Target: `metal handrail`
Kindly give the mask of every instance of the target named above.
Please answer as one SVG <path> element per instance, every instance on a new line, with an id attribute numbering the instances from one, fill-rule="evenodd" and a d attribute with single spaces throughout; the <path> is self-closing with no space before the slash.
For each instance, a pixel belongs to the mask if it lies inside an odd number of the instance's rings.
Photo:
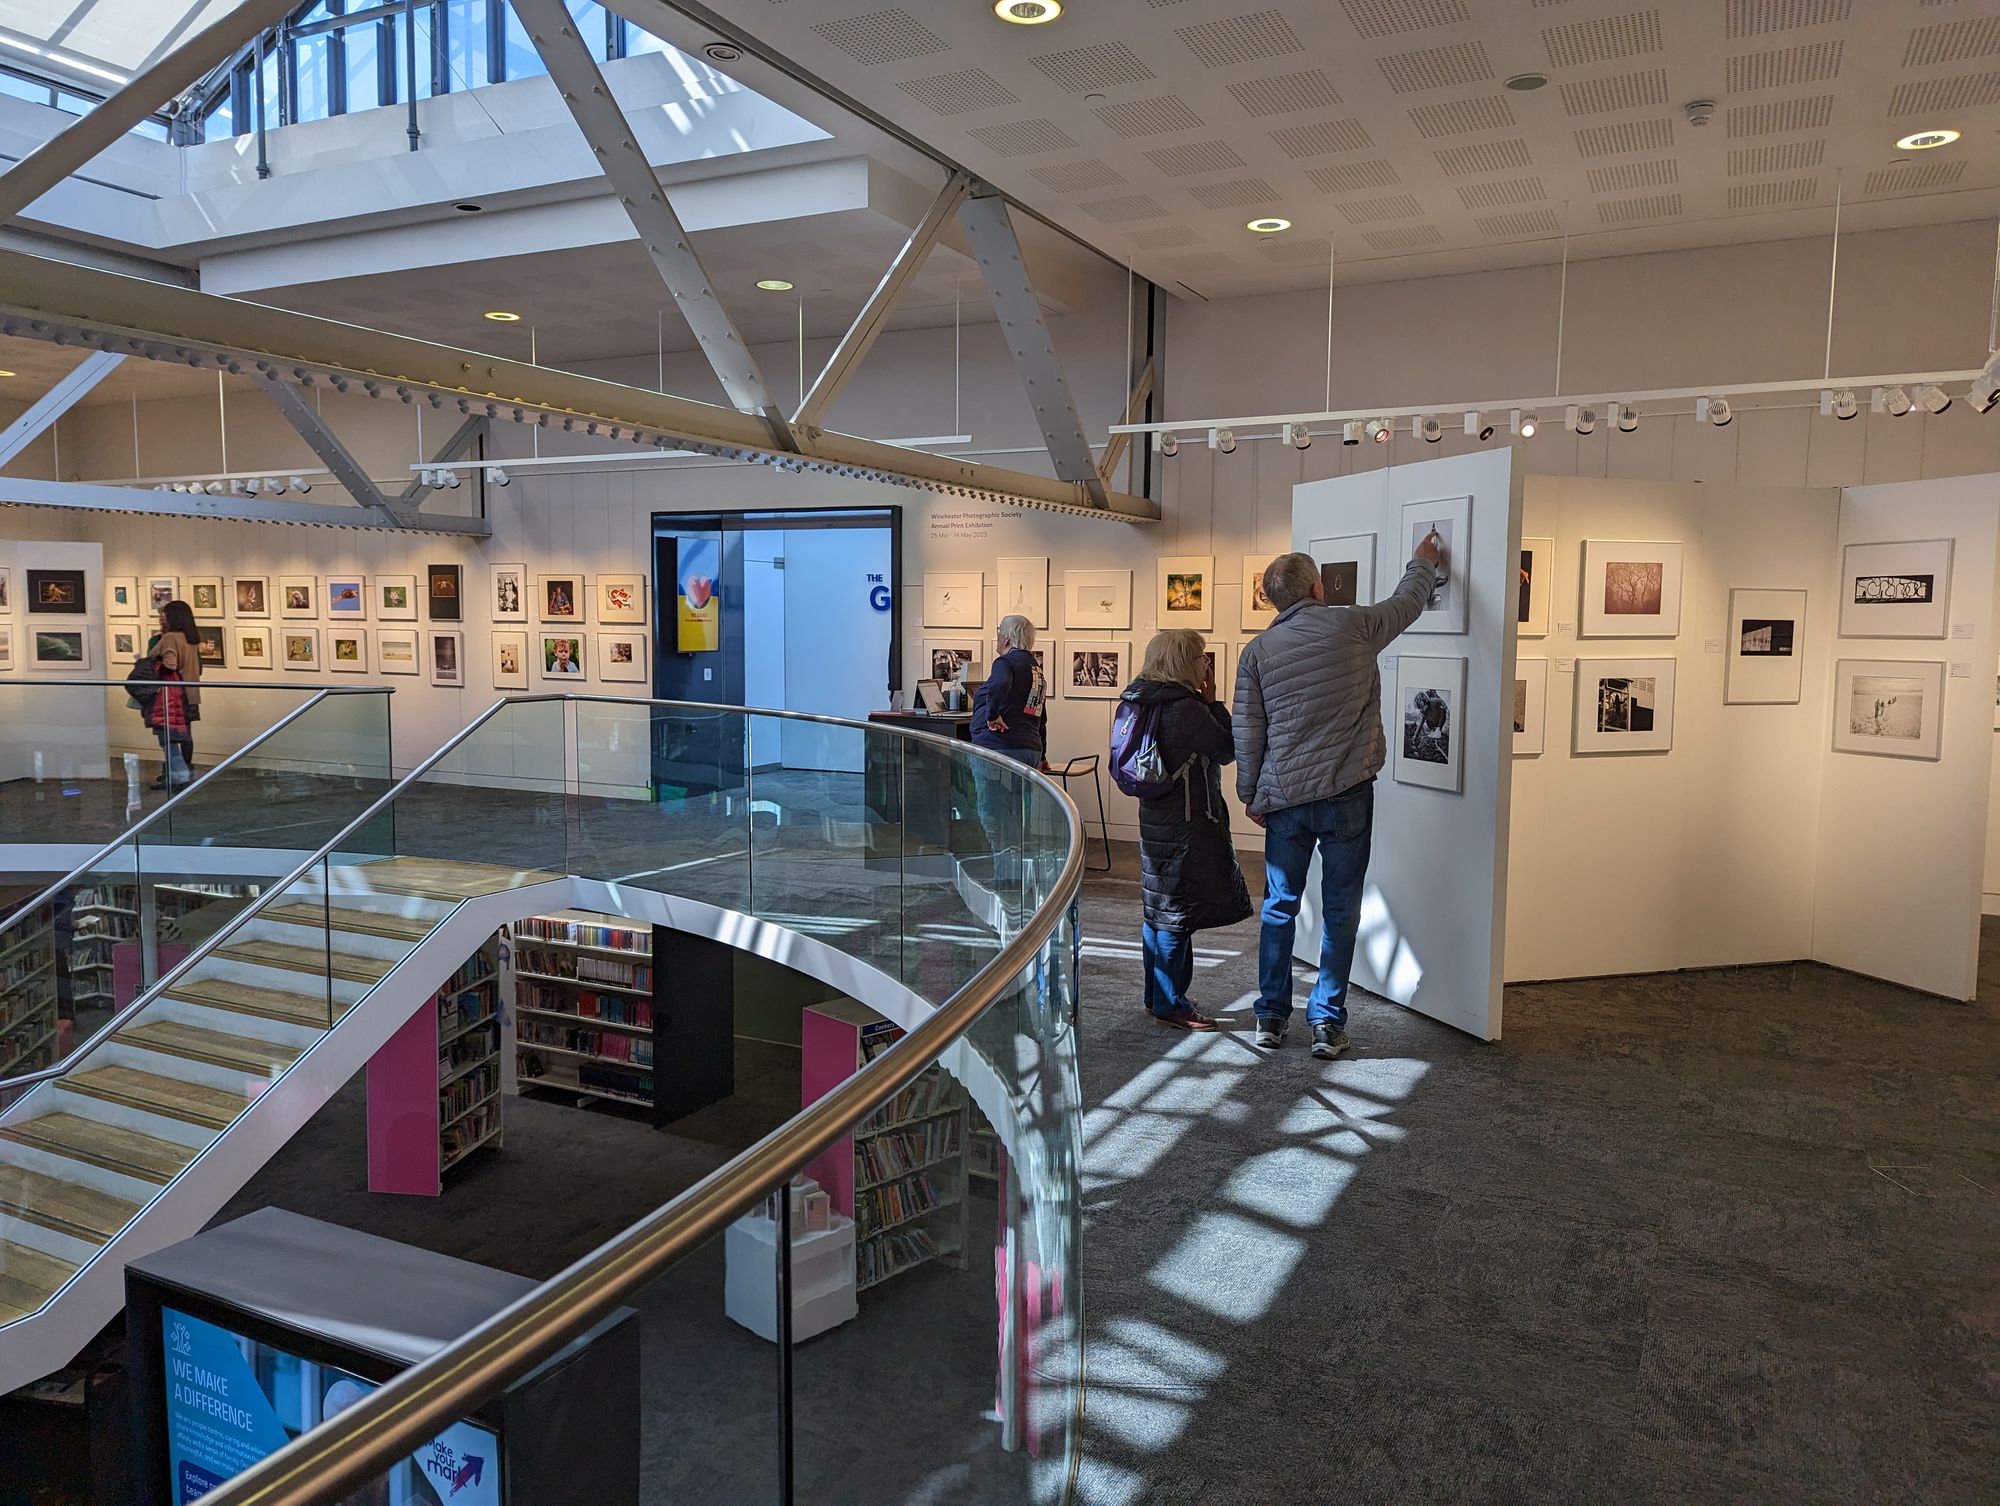
<path id="1" fill-rule="evenodd" d="M 996 753 L 922 732 L 815 714 L 567 694 L 518 698 L 637 705 L 819 722 L 911 740 L 944 741 L 958 754 L 986 759 L 1041 786 L 1064 813 L 1068 838 L 1062 867 L 1041 907 L 979 972 L 896 1045 L 720 1169 L 456 1340 L 210 1493 L 214 1506 L 312 1506 L 342 1498 L 415 1449 L 450 1421 L 476 1410 L 498 1390 L 619 1306 L 632 1292 L 711 1237 L 915 1080 L 1008 990 L 1051 935 L 1081 888 L 1084 854 L 1080 815 L 1064 790 L 1037 770 Z"/>

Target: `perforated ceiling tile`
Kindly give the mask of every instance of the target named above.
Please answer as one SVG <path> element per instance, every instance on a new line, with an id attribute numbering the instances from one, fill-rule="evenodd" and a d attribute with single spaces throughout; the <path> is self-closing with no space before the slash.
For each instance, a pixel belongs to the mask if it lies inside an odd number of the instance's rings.
<path id="1" fill-rule="evenodd" d="M 1460 176 L 1520 168 L 1532 165 L 1530 152 L 1525 139 L 1511 138 L 1439 150 L 1433 154 L 1441 170 L 1448 176 Z"/>
<path id="2" fill-rule="evenodd" d="M 1464 22 L 1468 17 L 1463 0 L 1340 0 L 1341 7 L 1358 35 L 1367 40 Z"/>
<path id="3" fill-rule="evenodd" d="M 1656 158 L 1589 169 L 1586 175 L 1590 191 L 1596 193 L 1627 191 L 1643 188 L 1671 186 L 1679 181 L 1678 163 L 1672 158 Z"/>
<path id="4" fill-rule="evenodd" d="M 1459 187 L 1454 191 L 1467 209 L 1486 209 L 1531 202 L 1548 197 L 1539 177 L 1531 176 L 1520 178 L 1479 183 Z"/>
<path id="5" fill-rule="evenodd" d="M 1340 193 L 1394 186 L 1402 181 L 1393 165 L 1385 159 L 1363 161 L 1309 169 L 1305 175 L 1321 192 Z"/>
<path id="6" fill-rule="evenodd" d="M 1129 139 L 1175 131 L 1202 128 L 1206 123 L 1176 96 L 1164 95 L 1097 107 L 1091 112 L 1097 119 L 1122 138 Z"/>
<path id="7" fill-rule="evenodd" d="M 1322 236 L 1298 239 L 1280 238 L 1263 240 L 1257 248 L 1270 262 L 1289 265 L 1310 264 L 1325 266 L 1330 262 L 1332 251 L 1331 242 Z"/>
<path id="8" fill-rule="evenodd" d="M 872 66 L 907 60 L 949 50 L 948 45 L 903 9 L 891 8 L 819 24 L 812 29 L 824 39 L 862 64 Z"/>
<path id="9" fill-rule="evenodd" d="M 1563 83 L 1559 90 L 1567 116 L 1576 117 L 1632 110 L 1665 104 L 1668 99 L 1667 77 L 1665 69 L 1651 69 Z"/>
<path id="10" fill-rule="evenodd" d="M 1227 89 L 1248 116 L 1257 118 L 1309 109 L 1336 106 L 1342 101 L 1323 71 L 1312 69 L 1231 83 Z"/>
<path id="11" fill-rule="evenodd" d="M 1953 112 L 1987 107 L 2000 102 L 2000 73 L 1988 72 L 1898 85 L 1892 92 L 1888 114 L 1891 118 Z"/>
<path id="12" fill-rule="evenodd" d="M 1776 134 L 1823 129 L 1831 120 L 1833 95 L 1824 94 L 1734 107 L 1726 112 L 1727 134 L 1730 139 L 1743 139 Z"/>
<path id="13" fill-rule="evenodd" d="M 1911 31 L 1902 64 L 1906 67 L 1920 67 L 1973 61 L 2000 54 L 2000 16 L 1990 15 L 1920 27 Z"/>
<path id="14" fill-rule="evenodd" d="M 1169 257 L 1164 262 L 1176 275 L 1184 277 L 1236 270 L 1236 259 L 1226 253 L 1212 250 Z"/>
<path id="15" fill-rule="evenodd" d="M 1038 117 L 1021 121 L 1004 123 L 968 129 L 968 135 L 999 156 L 1010 157 L 1076 148 L 1078 143 L 1048 119 Z"/>
<path id="16" fill-rule="evenodd" d="M 1204 66 L 1214 68 L 1282 56 L 1303 50 L 1303 46 L 1279 10 L 1271 9 L 1176 29 L 1176 34 Z"/>
<path id="17" fill-rule="evenodd" d="M 1914 163 L 1880 169 L 1870 173 L 1864 181 L 1863 192 L 1867 195 L 1919 193 L 1949 188 L 1957 184 L 1964 175 L 1966 163 L 1961 161 Z"/>
<path id="18" fill-rule="evenodd" d="M 1728 153 L 1727 172 L 1729 176 L 1737 177 L 1818 167 L 1823 161 L 1826 144 L 1823 137 L 1755 147 L 1733 149 Z"/>
<path id="19" fill-rule="evenodd" d="M 1454 87 L 1491 79 L 1493 71 L 1484 47 L 1477 43 L 1465 43 L 1416 50 L 1377 58 L 1377 65 L 1392 91 L 1399 94 Z"/>
<path id="20" fill-rule="evenodd" d="M 1406 193 L 1341 203 L 1336 206 L 1341 215 L 1352 224 L 1369 224 L 1394 219 L 1418 218 L 1424 214 L 1423 206 L 1411 195 Z"/>
<path id="21" fill-rule="evenodd" d="M 1726 63 L 1726 88 L 1731 94 L 1829 81 L 1837 77 L 1842 65 L 1843 43 L 1834 40 L 1732 56 Z"/>
<path id="22" fill-rule="evenodd" d="M 1280 197 L 1270 183 L 1259 176 L 1217 183 L 1188 186 L 1186 190 L 1190 196 L 1207 208 L 1216 209 L 1275 203 Z"/>
<path id="23" fill-rule="evenodd" d="M 1150 196 L 1138 194 L 1081 203 L 1078 207 L 1102 222 L 1113 224 L 1148 218 L 1164 217 L 1169 211 Z"/>
<path id="24" fill-rule="evenodd" d="M 1075 192 L 1111 186 L 1127 182 L 1125 178 L 1107 163 L 1095 158 L 1051 165 L 1029 169 L 1030 175 L 1052 190 L 1059 192 Z"/>
<path id="25" fill-rule="evenodd" d="M 1019 97 L 981 69 L 969 69 L 898 82 L 897 88 L 942 115 L 957 115 L 1019 103 Z"/>
<path id="26" fill-rule="evenodd" d="M 1474 223 L 1482 235 L 1492 239 L 1513 238 L 1558 233 L 1560 226 L 1554 211 L 1545 208 L 1477 218 Z"/>
<path id="27" fill-rule="evenodd" d="M 1725 12 L 1725 36 L 1732 40 L 1843 22 L 1851 17 L 1853 0 L 1727 0 Z"/>
<path id="28" fill-rule="evenodd" d="M 1375 250 L 1386 253 L 1419 251 L 1443 245 L 1445 237 L 1436 226 L 1421 225 L 1363 232 L 1363 239 Z"/>
<path id="29" fill-rule="evenodd" d="M 1123 43 L 1115 42 L 1088 46 L 1032 57 L 1028 61 L 1060 87 L 1072 93 L 1100 91 L 1150 80 L 1157 76 Z"/>
<path id="30" fill-rule="evenodd" d="M 1495 94 L 1409 108 L 1408 115 L 1420 136 L 1429 139 L 1511 127 L 1515 122 L 1510 106 L 1504 96 Z"/>
<path id="31" fill-rule="evenodd" d="M 1584 157 L 1627 154 L 1667 149 L 1673 146 L 1673 124 L 1671 118 L 1658 118 L 1579 129 L 1574 134 L 1579 154 Z"/>
<path id="32" fill-rule="evenodd" d="M 1371 149 L 1375 143 L 1357 119 L 1341 119 L 1269 132 L 1271 139 L 1289 157 L 1295 160 L 1325 154 Z"/>
<path id="33" fill-rule="evenodd" d="M 1145 250 L 1162 250 L 1201 244 L 1202 237 L 1189 227 L 1180 225 L 1166 225 L 1128 232 L 1126 237 L 1135 247 Z"/>
<path id="34" fill-rule="evenodd" d="M 1233 148 L 1219 140 L 1184 143 L 1146 151 L 1144 155 L 1163 173 L 1172 176 L 1179 176 L 1244 167 L 1245 163 Z"/>
<path id="35" fill-rule="evenodd" d="M 1601 224 L 1623 224 L 1677 217 L 1682 214 L 1682 200 L 1679 192 L 1634 199 L 1602 202 L 1596 206 Z"/>
<path id="36" fill-rule="evenodd" d="M 1812 203 L 1818 194 L 1818 178 L 1807 177 L 1790 179 L 1771 179 L 1730 186 L 1727 199 L 1729 209 L 1771 208 Z"/>
<path id="37" fill-rule="evenodd" d="M 1558 68 L 1583 66 L 1658 52 L 1662 47 L 1659 11 L 1647 9 L 1614 16 L 1597 18 L 1545 28 L 1542 37 L 1551 65 Z"/>

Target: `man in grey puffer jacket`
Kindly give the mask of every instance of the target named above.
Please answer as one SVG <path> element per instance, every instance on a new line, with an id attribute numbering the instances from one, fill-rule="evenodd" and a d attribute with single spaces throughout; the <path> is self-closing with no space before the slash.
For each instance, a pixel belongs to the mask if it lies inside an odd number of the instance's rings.
<path id="1" fill-rule="evenodd" d="M 1238 794 L 1253 821 L 1265 830 L 1266 882 L 1260 941 L 1257 1045 L 1269 1050 L 1282 1046 L 1292 1008 L 1291 956 L 1301 895 L 1315 847 L 1322 858 L 1322 935 L 1318 978 L 1307 1005 L 1315 1057 L 1332 1060 L 1346 1047 L 1346 1002 L 1372 834 L 1373 782 L 1386 757 L 1377 656 L 1427 608 L 1447 566 L 1435 531 L 1422 542 L 1394 594 L 1372 606 L 1328 606 L 1318 565 L 1305 553 L 1284 554 L 1267 566 L 1263 585 L 1279 616 L 1240 653 L 1233 714 Z"/>

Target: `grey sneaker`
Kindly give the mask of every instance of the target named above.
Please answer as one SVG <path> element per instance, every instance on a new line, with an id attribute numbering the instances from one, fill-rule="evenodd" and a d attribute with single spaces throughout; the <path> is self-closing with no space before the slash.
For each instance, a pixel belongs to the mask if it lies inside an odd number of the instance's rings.
<path id="1" fill-rule="evenodd" d="M 1311 1049 L 1312 1057 L 1324 1060 L 1334 1060 L 1350 1046 L 1349 1038 L 1343 1030 L 1327 1025 L 1313 1026 L 1313 1043 Z"/>
<path id="2" fill-rule="evenodd" d="M 1255 1041 L 1257 1047 L 1268 1050 L 1275 1050 L 1282 1047 L 1288 1027 L 1288 1020 L 1259 1016 L 1257 1022 Z"/>

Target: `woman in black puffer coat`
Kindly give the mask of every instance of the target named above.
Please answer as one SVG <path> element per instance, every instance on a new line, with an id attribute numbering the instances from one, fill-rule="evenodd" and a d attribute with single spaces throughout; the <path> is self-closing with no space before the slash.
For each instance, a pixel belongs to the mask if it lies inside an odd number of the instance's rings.
<path id="1" fill-rule="evenodd" d="M 1145 999 L 1156 1021 L 1170 1028 L 1211 1032 L 1217 1025 L 1187 997 L 1193 966 L 1192 932 L 1234 924 L 1252 915 L 1252 906 L 1231 840 L 1229 814 L 1222 795 L 1219 770 L 1235 760 L 1230 711 L 1215 700 L 1201 635 L 1189 629 L 1166 629 L 1148 643 L 1140 675 L 1122 692 L 1121 701 L 1161 705 L 1156 735 L 1165 769 L 1176 777 L 1171 793 L 1139 803 L 1144 912 Z"/>

